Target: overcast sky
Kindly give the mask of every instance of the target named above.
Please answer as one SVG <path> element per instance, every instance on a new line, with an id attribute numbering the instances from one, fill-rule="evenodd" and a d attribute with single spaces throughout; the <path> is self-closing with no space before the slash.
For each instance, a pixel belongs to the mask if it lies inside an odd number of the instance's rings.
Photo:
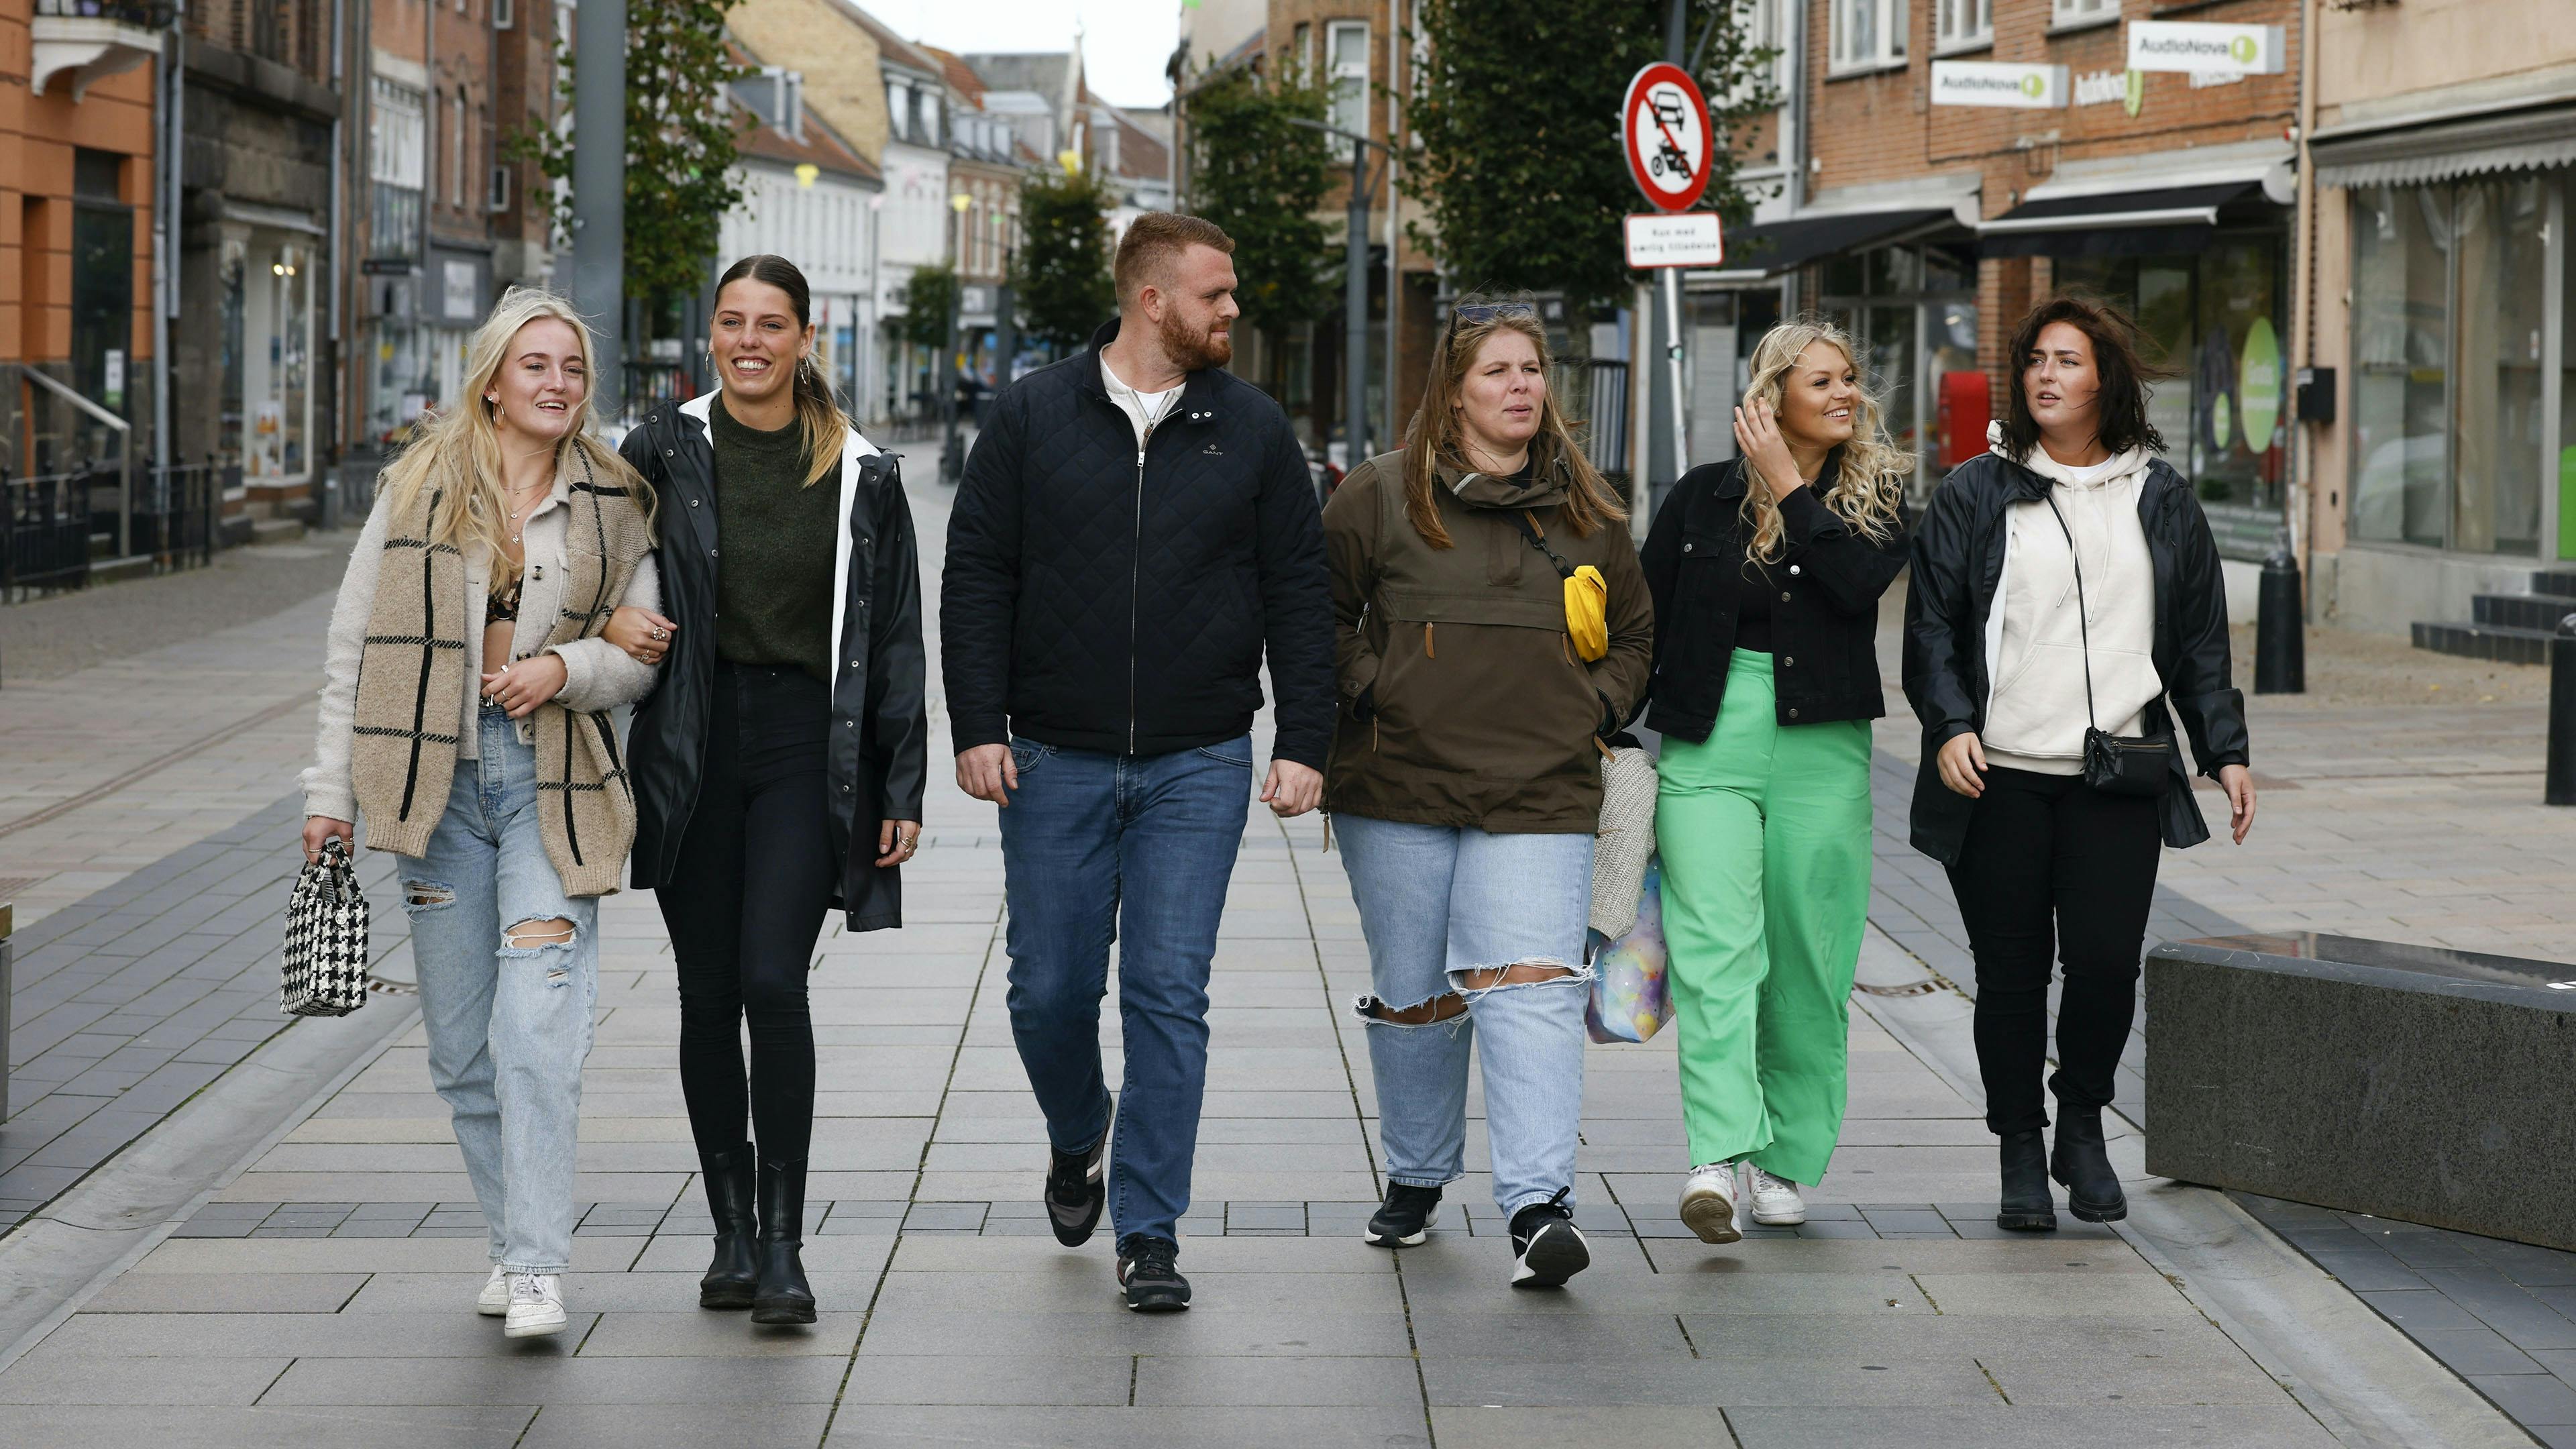
<path id="1" fill-rule="evenodd" d="M 1086 79 L 1093 94 L 1118 105 L 1160 107 L 1170 98 L 1163 68 L 1177 44 L 1179 0 L 858 0 L 904 37 L 961 53 L 1059 50 L 1071 48 L 1077 24 L 1082 28 Z"/>

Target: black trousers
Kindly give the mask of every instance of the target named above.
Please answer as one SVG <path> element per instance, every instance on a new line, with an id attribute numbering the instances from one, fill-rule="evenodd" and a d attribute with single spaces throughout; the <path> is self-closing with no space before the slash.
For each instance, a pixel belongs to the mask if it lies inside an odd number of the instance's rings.
<path id="1" fill-rule="evenodd" d="M 2113 1100 L 2115 1074 L 2133 1022 L 2143 940 L 2162 846 L 2157 800 L 2109 795 L 2082 780 L 1997 767 L 1989 769 L 1958 859 L 1948 871 L 1973 952 L 1977 987 L 1973 1022 L 1990 1130 L 2000 1135 L 2039 1129 L 2049 1122 L 2040 1087 L 2047 1045 L 2047 997 L 2053 953 L 2064 969 L 2057 1033 L 2059 1069 L 2047 1080 L 2063 1111 L 2099 1110 Z"/>
<path id="2" fill-rule="evenodd" d="M 779 1162 L 804 1159 L 811 1140 L 815 1085 L 815 1053 L 806 976 L 842 865 L 829 836 L 824 747 L 829 721 L 829 689 L 798 669 L 718 664 L 699 792 L 681 843 L 673 879 L 656 894 L 675 952 L 681 1008 L 680 1073 L 696 1145 L 703 1152 L 728 1151 L 743 1145 L 747 1107 L 761 1157 Z M 747 1022 L 751 1053 L 747 1077 L 742 1043 Z"/>

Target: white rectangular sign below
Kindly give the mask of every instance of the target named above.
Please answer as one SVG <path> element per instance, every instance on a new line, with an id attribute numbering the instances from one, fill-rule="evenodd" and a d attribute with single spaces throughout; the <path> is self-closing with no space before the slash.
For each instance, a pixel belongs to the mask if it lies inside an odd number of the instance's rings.
<path id="1" fill-rule="evenodd" d="M 2189 22 L 2134 21 L 2128 25 L 2128 68 L 2145 72 L 2178 72 L 2239 75 L 2284 73 L 2286 66 L 2285 27 L 2277 25 L 2247 25 Z"/>
<path id="2" fill-rule="evenodd" d="M 1703 211 L 1668 214 L 1631 214 L 1626 217 L 1626 256 L 1631 269 L 1716 267 L 1722 263 L 1723 249 L 1720 220 L 1716 213 Z"/>
<path id="3" fill-rule="evenodd" d="M 1931 104 L 2036 109 L 2063 109 L 2069 101 L 2068 67 L 2061 65 L 1936 60 L 1931 64 Z"/>

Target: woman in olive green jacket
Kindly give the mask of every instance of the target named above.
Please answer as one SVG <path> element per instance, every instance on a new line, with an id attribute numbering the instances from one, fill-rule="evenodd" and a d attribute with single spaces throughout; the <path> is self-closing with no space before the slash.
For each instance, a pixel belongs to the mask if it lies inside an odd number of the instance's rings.
<path id="1" fill-rule="evenodd" d="M 1369 460 L 1351 474 L 1325 510 L 1343 704 L 1325 794 L 1372 955 L 1373 992 L 1354 1003 L 1367 1031 L 1391 1186 L 1366 1239 L 1390 1247 L 1422 1242 L 1445 1185 L 1464 1174 L 1465 1097 L 1471 1039 L 1480 1039 L 1496 1203 L 1511 1224 L 1515 1286 L 1556 1287 L 1589 1262 L 1571 1218 L 1589 969 L 1584 963 L 1593 845 L 1601 804 L 1601 735 L 1615 730 L 1642 697 L 1651 664 L 1652 607 L 1619 502 L 1574 444 L 1548 390 L 1545 338 L 1529 305 L 1460 303 L 1434 352 L 1429 384 L 1406 451 Z M 1567 577 L 1587 568 L 1607 588 L 1602 629 L 1570 629 Z"/>

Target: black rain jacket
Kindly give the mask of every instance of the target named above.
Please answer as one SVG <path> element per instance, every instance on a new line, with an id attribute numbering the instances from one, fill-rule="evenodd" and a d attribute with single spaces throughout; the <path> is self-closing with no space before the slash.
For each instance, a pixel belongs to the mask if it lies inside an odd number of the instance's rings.
<path id="1" fill-rule="evenodd" d="M 900 868 L 875 865 L 881 820 L 922 818 L 927 752 L 926 681 L 917 544 L 896 456 L 876 450 L 852 428 L 845 440 L 838 481 L 847 531 L 836 549 L 835 658 L 826 772 L 830 834 L 840 867 L 834 901 L 852 932 L 901 927 Z M 656 404 L 620 449 L 658 494 L 657 553 L 666 615 L 679 626 L 652 693 L 637 706 L 627 750 L 639 814 L 631 875 L 637 889 L 689 888 L 674 875 L 680 846 L 698 796 L 717 660 L 714 624 L 719 550 L 708 408 L 713 392 L 686 404 Z"/>
<path id="2" fill-rule="evenodd" d="M 2002 570 L 2007 505 L 2045 498 L 2051 485 L 2044 476 L 1989 452 L 1964 462 L 1940 485 L 1914 535 L 1902 670 L 1903 686 L 1923 727 L 1922 752 L 1909 823 L 1912 845 L 1946 864 L 1957 859 L 1975 803 L 1939 780 L 1938 748 L 1959 734 L 1981 730 L 1990 684 L 1984 641 Z M 2178 713 L 2200 773 L 2214 777 L 2224 765 L 2249 763 L 2249 741 L 2242 693 L 2232 686 L 2228 615 L 2220 561 L 2207 520 L 2188 482 L 2159 458 L 2142 481 L 2138 507 L 2151 558 L 2156 599 L 2152 659 L 2166 692 L 2145 709 L 2145 730 L 2170 730 Z M 2209 837 L 2178 750 L 2159 806 L 2162 837 L 2169 846 L 2189 847 Z"/>
<path id="3" fill-rule="evenodd" d="M 1836 475 L 1831 461 L 1815 483 L 1793 491 L 1782 505 L 1783 553 L 1767 570 L 1768 586 L 1778 591 L 1771 605 L 1777 723 L 1783 726 L 1881 718 L 1887 711 L 1874 640 L 1880 599 L 1907 561 L 1901 522 L 1879 543 L 1851 525 L 1822 501 Z M 1751 475 L 1743 458 L 1696 467 L 1682 476 L 1655 515 L 1642 558 L 1657 622 L 1649 727 L 1696 743 L 1708 739 L 1722 704 L 1742 595 L 1766 575 L 1749 567 L 1740 519 Z"/>
<path id="4" fill-rule="evenodd" d="M 1278 404 L 1254 386 L 1216 368 L 1189 373 L 1183 393 L 1140 450 L 1129 416 L 1109 398 L 1099 359 L 1120 325 L 1114 319 L 1094 335 L 1090 350 L 1028 374 L 1000 393 L 969 458 L 951 517 L 942 583 L 942 661 L 955 750 L 1006 742 L 1012 732 L 1058 748 L 1145 756 L 1216 744 L 1246 734 L 1262 701 L 1258 675 L 1265 649 L 1278 702 L 1274 756 L 1323 769 L 1335 720 L 1333 625 L 1317 500 L 1302 450 Z"/>

